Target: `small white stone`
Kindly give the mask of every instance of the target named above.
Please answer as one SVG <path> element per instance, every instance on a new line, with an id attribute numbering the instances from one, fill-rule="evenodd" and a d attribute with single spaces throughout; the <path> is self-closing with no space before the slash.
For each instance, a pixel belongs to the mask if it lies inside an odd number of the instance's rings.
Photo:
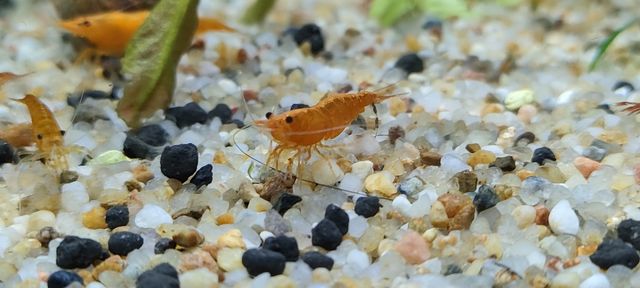
<path id="1" fill-rule="evenodd" d="M 604 274 L 598 273 L 593 275 L 585 280 L 580 284 L 579 288 L 607 288 L 611 287 L 611 286 L 607 278 Z"/>
<path id="2" fill-rule="evenodd" d="M 525 89 L 523 90 L 513 91 L 506 96 L 505 101 L 505 107 L 510 110 L 515 110 L 526 104 L 534 103 L 535 96 L 532 90 Z"/>
<path id="3" fill-rule="evenodd" d="M 369 175 L 373 173 L 373 162 L 369 161 L 370 160 L 366 160 L 364 161 L 360 161 L 353 164 L 352 165 L 351 169 L 352 167 L 351 173 L 356 175 L 360 177 L 362 179 L 364 179 Z"/>
<path id="4" fill-rule="evenodd" d="M 411 204 L 405 195 L 398 195 L 392 202 L 392 207 L 397 211 L 406 216 L 411 213 Z"/>
<path id="5" fill-rule="evenodd" d="M 62 185 L 61 192 L 61 204 L 63 209 L 67 211 L 79 212 L 84 204 L 89 203 L 89 196 L 83 184 L 78 181 Z"/>
<path id="6" fill-rule="evenodd" d="M 166 212 L 163 208 L 153 204 L 145 204 L 143 208 L 138 212 L 135 218 L 135 223 L 137 227 L 144 228 L 156 228 L 163 224 L 171 224 L 173 221 L 171 215 Z"/>
<path id="7" fill-rule="evenodd" d="M 353 173 L 348 173 L 344 175 L 344 176 L 340 181 L 339 188 L 342 189 L 350 191 L 358 192 L 362 190 L 364 185 L 363 180 L 364 179 Z"/>
<path id="8" fill-rule="evenodd" d="M 347 256 L 346 265 L 342 267 L 346 274 L 350 275 L 355 276 L 363 271 L 370 265 L 370 261 L 369 257 L 366 253 L 356 249 L 349 252 Z"/>
<path id="9" fill-rule="evenodd" d="M 461 157 L 456 154 L 452 153 L 445 153 L 441 159 L 441 169 L 453 174 L 456 173 L 467 170 L 471 170 L 471 168 Z"/>
<path id="10" fill-rule="evenodd" d="M 89 283 L 86 287 L 87 288 L 103 288 L 107 287 L 102 284 L 102 283 L 94 281 L 94 282 Z"/>
<path id="11" fill-rule="evenodd" d="M 332 185 L 339 181 L 345 174 L 332 158 L 330 161 L 321 158 L 314 162 L 311 166 L 312 176 L 314 181 L 320 184 L 328 185 Z"/>
<path id="12" fill-rule="evenodd" d="M 205 268 L 200 268 L 198 269 L 192 270 L 185 272 L 179 276 L 180 287 L 187 288 L 212 287 L 218 287 L 218 275 L 213 273 Z"/>
<path id="13" fill-rule="evenodd" d="M 550 213 L 549 218 L 549 225 L 553 232 L 557 234 L 569 234 L 574 235 L 578 233 L 580 227 L 579 224 L 579 220 L 576 214 L 567 200 L 561 200 L 554 206 Z"/>
<path id="14" fill-rule="evenodd" d="M 235 93 L 237 93 L 238 88 L 236 84 L 232 81 L 228 79 L 225 78 L 218 81 L 218 86 L 228 95 L 232 95 Z"/>
<path id="15" fill-rule="evenodd" d="M 535 221 L 536 212 L 534 207 L 527 205 L 521 205 L 513 209 L 513 210 L 511 214 L 519 227 L 522 228 L 526 227 L 531 224 Z"/>
<path id="16" fill-rule="evenodd" d="M 350 219 L 349 222 L 348 233 L 354 237 L 358 238 L 362 236 L 365 232 L 368 227 L 369 226 L 367 221 L 364 217 L 357 215 L 357 216 Z M 354 215 L 349 215 L 352 216 Z"/>

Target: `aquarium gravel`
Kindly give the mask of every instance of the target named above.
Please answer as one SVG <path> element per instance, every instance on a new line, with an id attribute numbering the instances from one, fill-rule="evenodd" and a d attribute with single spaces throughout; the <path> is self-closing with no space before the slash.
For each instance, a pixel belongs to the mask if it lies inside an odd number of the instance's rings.
<path id="1" fill-rule="evenodd" d="M 60 19 L 52 1 L 0 1 L 0 71 L 21 75 L 0 85 L 0 287 L 506 287 L 638 287 L 640 283 L 640 118 L 622 110 L 616 103 L 640 101 L 639 21 L 619 34 L 593 69 L 588 67 L 604 39 L 638 15 L 638 0 L 594 1 L 452 1 L 470 8 L 456 15 L 444 15 L 428 5 L 383 25 L 368 8 L 381 1 L 279 0 L 261 24 L 247 25 L 240 21 L 253 1 L 200 0 L 198 14 L 219 19 L 234 30 L 199 33 L 178 64 L 175 90 L 170 106 L 144 119 L 140 127 L 129 127 L 115 109 L 123 94 L 117 57 L 81 57 L 84 49 L 74 44 L 78 40 L 57 25 Z M 342 133 L 309 154 L 285 150 L 275 162 L 269 155 L 275 146 L 268 129 L 258 129 L 253 122 L 291 110 L 310 109 L 323 98 L 390 86 L 392 97 L 364 110 Z M 62 131 L 69 167 L 60 173 L 40 157 L 31 132 L 28 107 L 14 100 L 32 92 L 52 111 Z M 312 121 L 330 121 L 346 117 L 330 110 Z M 343 108 L 361 109 L 358 103 L 345 103 Z"/>

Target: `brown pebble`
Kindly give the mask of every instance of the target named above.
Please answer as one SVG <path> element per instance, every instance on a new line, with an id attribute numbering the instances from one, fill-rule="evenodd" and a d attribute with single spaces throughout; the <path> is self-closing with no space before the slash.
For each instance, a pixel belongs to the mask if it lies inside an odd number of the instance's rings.
<path id="1" fill-rule="evenodd" d="M 104 229 L 108 227 L 106 221 L 106 209 L 100 206 L 98 206 L 88 211 L 82 215 L 82 222 L 84 226 L 90 229 Z"/>
<path id="2" fill-rule="evenodd" d="M 219 249 L 220 249 L 218 245 L 211 243 L 204 243 L 201 248 L 204 251 L 210 254 L 213 258 L 217 258 L 217 254 Z"/>
<path id="3" fill-rule="evenodd" d="M 447 229 L 451 230 L 468 229 L 475 216 L 475 208 L 470 197 L 459 193 L 447 193 L 442 195 L 437 199 L 436 203 L 441 203 L 448 219 L 447 224 Z M 431 218 L 432 223 L 435 227 L 442 228 L 444 220 L 442 216 L 431 215 L 432 219 Z M 433 210 L 435 202 L 432 206 L 432 212 L 437 212 Z"/>
<path id="4" fill-rule="evenodd" d="M 134 179 L 140 182 L 145 183 L 154 178 L 154 176 L 151 170 L 145 165 L 138 165 L 132 169 L 132 171 Z"/>
<path id="5" fill-rule="evenodd" d="M 167 178 L 167 183 L 170 188 L 174 191 L 179 191 L 182 186 L 183 183 L 176 179 L 169 178 L 168 180 Z"/>
<path id="6" fill-rule="evenodd" d="M 126 180 L 124 184 L 127 190 L 127 191 L 131 192 L 135 190 L 136 191 L 140 191 L 142 190 L 142 186 L 141 183 L 136 180 L 135 180 L 131 179 L 133 180 Z"/>
<path id="7" fill-rule="evenodd" d="M 74 171 L 68 170 L 64 170 L 60 175 L 60 184 L 65 184 L 75 182 L 79 177 L 78 173 Z"/>
<path id="8" fill-rule="evenodd" d="M 480 150 L 481 148 L 481 146 L 479 144 L 475 143 L 469 143 L 471 144 L 467 144 L 465 148 L 468 152 L 473 153 L 474 153 Z"/>
<path id="9" fill-rule="evenodd" d="M 420 157 L 423 165 L 430 166 L 440 166 L 441 162 L 440 162 L 442 157 L 441 155 L 435 152 L 434 152 L 425 151 L 420 153 Z"/>
<path id="10" fill-rule="evenodd" d="M 588 158 L 580 156 L 575 159 L 573 163 L 575 166 L 585 178 L 590 178 L 588 177 L 592 174 L 591 173 L 600 168 L 601 164 L 598 162 Z"/>
<path id="11" fill-rule="evenodd" d="M 467 170 L 456 173 L 454 176 L 457 179 L 459 191 L 463 193 L 475 191 L 478 183 L 478 179 L 476 174 L 474 172 Z"/>
<path id="12" fill-rule="evenodd" d="M 287 174 L 279 173 L 267 179 L 264 184 L 263 189 L 259 195 L 264 199 L 269 201 L 272 199 L 277 199 L 281 193 L 290 193 L 296 178 L 291 174 Z"/>
<path id="13" fill-rule="evenodd" d="M 403 138 L 405 137 L 405 133 L 404 129 L 400 126 L 393 126 L 395 127 L 390 127 L 388 131 L 388 135 L 391 145 L 395 145 L 397 139 Z"/>
<path id="14" fill-rule="evenodd" d="M 221 215 L 216 218 L 216 223 L 217 225 L 232 224 L 234 223 L 234 217 L 232 213 L 228 213 L 228 212 Z"/>
<path id="15" fill-rule="evenodd" d="M 513 147 L 514 146 L 525 146 L 529 144 L 534 142 L 536 138 L 535 134 L 531 132 L 524 132 L 524 133 L 520 135 L 515 139 Z"/>
<path id="16" fill-rule="evenodd" d="M 514 195 L 514 188 L 510 186 L 504 185 L 496 185 L 494 189 L 495 189 L 496 193 L 500 199 L 502 201 L 506 200 L 510 198 Z"/>
<path id="17" fill-rule="evenodd" d="M 430 250 L 426 242 L 421 235 L 416 232 L 412 230 L 408 230 L 406 234 L 395 244 L 395 249 L 408 263 L 413 265 L 422 263 L 427 260 L 428 260 L 431 255 Z"/>
<path id="18" fill-rule="evenodd" d="M 178 232 L 177 234 L 173 235 L 172 239 L 176 242 L 177 245 L 188 248 L 197 246 L 204 242 L 204 236 L 196 230 L 192 229 L 188 229 Z"/>
<path id="19" fill-rule="evenodd" d="M 588 256 L 593 254 L 597 249 L 598 244 L 590 244 L 588 245 L 584 245 L 578 246 L 576 251 L 578 256 Z"/>
<path id="20" fill-rule="evenodd" d="M 493 163 L 496 159 L 496 158 L 495 154 L 489 151 L 483 150 L 478 150 L 470 155 L 467 161 L 467 162 L 470 166 L 474 167 L 480 164 L 489 164 Z"/>
<path id="21" fill-rule="evenodd" d="M 84 283 L 90 283 L 94 281 L 94 279 L 91 272 L 86 269 L 83 269 L 78 271 L 77 270 L 77 274 L 83 279 Z"/>
<path id="22" fill-rule="evenodd" d="M 43 227 L 38 233 L 36 237 L 36 239 L 40 242 L 43 247 L 48 247 L 49 242 L 54 239 L 61 237 L 63 236 L 57 232 L 53 227 L 47 226 L 48 227 Z"/>
<path id="23" fill-rule="evenodd" d="M 172 216 L 173 219 L 176 219 L 182 216 L 185 216 L 190 217 L 194 219 L 199 220 L 203 217 L 201 216 L 210 208 L 206 205 L 199 205 L 197 206 L 184 208 L 175 212 Z"/>
<path id="24" fill-rule="evenodd" d="M 100 274 L 105 271 L 109 271 L 122 272 L 124 268 L 125 264 L 125 261 L 120 257 L 122 256 L 114 255 L 108 258 L 104 261 L 99 264 L 93 269 L 92 274 L 93 278 L 98 279 L 99 279 Z"/>
<path id="25" fill-rule="evenodd" d="M 547 226 L 549 224 L 548 219 L 549 218 L 550 210 L 549 209 L 542 205 L 536 205 L 535 208 L 536 212 L 535 223 L 538 225 L 543 225 Z"/>
<path id="26" fill-rule="evenodd" d="M 210 253 L 202 250 L 198 250 L 191 253 L 182 254 L 181 258 L 181 262 L 178 269 L 182 272 L 193 270 L 200 268 L 205 268 L 214 273 L 218 273 L 218 266 L 215 260 Z"/>

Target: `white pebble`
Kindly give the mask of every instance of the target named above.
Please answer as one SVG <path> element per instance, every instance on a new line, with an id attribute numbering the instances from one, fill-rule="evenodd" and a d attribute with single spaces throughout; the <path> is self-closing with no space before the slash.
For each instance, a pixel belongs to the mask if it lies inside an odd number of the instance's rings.
<path id="1" fill-rule="evenodd" d="M 393 199 L 392 206 L 393 208 L 402 214 L 406 216 L 411 213 L 411 204 L 405 195 L 400 195 Z"/>
<path id="2" fill-rule="evenodd" d="M 105 288 L 105 287 L 102 283 L 98 282 L 94 282 L 96 281 L 90 283 L 85 287 L 88 288 Z"/>
<path id="3" fill-rule="evenodd" d="M 598 273 L 593 275 L 585 280 L 580 284 L 579 288 L 607 288 L 611 287 L 611 286 L 607 278 L 604 274 Z"/>
<path id="4" fill-rule="evenodd" d="M 68 211 L 72 211 L 77 212 L 81 210 L 81 206 L 89 202 L 89 196 L 83 184 L 75 180 L 75 182 L 64 184 L 61 189 L 61 202 L 62 208 Z"/>
<path id="5" fill-rule="evenodd" d="M 471 168 L 463 159 L 456 154 L 452 153 L 446 153 L 442 156 L 441 161 L 441 169 L 442 169 L 450 173 L 456 173 L 467 170 L 470 170 Z"/>
<path id="6" fill-rule="evenodd" d="M 370 160 L 366 160 L 364 161 L 360 161 L 353 164 L 352 165 L 352 169 L 351 173 L 356 175 L 363 179 L 364 179 L 369 175 L 373 173 L 373 162 L 369 161 Z"/>
<path id="7" fill-rule="evenodd" d="M 363 217 L 358 215 L 358 216 L 351 218 L 349 221 L 348 233 L 354 237 L 358 238 L 362 236 L 365 232 L 369 226 L 367 220 Z"/>
<path id="8" fill-rule="evenodd" d="M 350 191 L 358 192 L 362 190 L 364 183 L 363 184 L 363 179 L 359 176 L 355 174 L 351 173 L 347 173 L 340 181 L 339 187 L 340 189 L 344 189 Z"/>
<path id="9" fill-rule="evenodd" d="M 366 253 L 356 249 L 349 252 L 346 260 L 346 264 L 343 268 L 346 274 L 350 274 L 354 277 L 363 271 L 370 265 L 370 261 L 369 257 Z"/>
<path id="10" fill-rule="evenodd" d="M 579 229 L 579 220 L 576 214 L 567 200 L 561 200 L 554 206 L 550 213 L 549 218 L 549 224 L 553 232 L 557 234 L 570 234 L 574 235 L 578 233 Z"/>
<path id="11" fill-rule="evenodd" d="M 218 86 L 228 95 L 232 95 L 236 93 L 237 93 L 238 88 L 236 84 L 232 81 L 228 79 L 225 78 L 218 81 Z"/>
<path id="12" fill-rule="evenodd" d="M 171 215 L 167 213 L 164 209 L 156 205 L 152 204 L 145 204 L 143 208 L 139 211 L 135 218 L 135 222 L 136 226 L 143 228 L 151 228 L 155 229 L 162 224 L 169 224 L 173 222 Z"/>

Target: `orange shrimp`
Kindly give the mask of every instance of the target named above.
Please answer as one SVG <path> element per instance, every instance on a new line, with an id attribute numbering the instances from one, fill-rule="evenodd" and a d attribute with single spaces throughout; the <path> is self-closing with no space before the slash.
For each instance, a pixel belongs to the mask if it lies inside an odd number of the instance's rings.
<path id="1" fill-rule="evenodd" d="M 375 91 L 361 91 L 353 93 L 333 93 L 328 95 L 315 105 L 311 107 L 296 109 L 278 115 L 266 114 L 267 119 L 256 120 L 255 125 L 268 131 L 278 146 L 268 155 L 267 166 L 274 159 L 276 163 L 276 170 L 281 153 L 285 150 L 298 150 L 293 158 L 298 157 L 298 176 L 300 176 L 301 162 L 301 155 L 306 152 L 308 160 L 313 149 L 322 157 L 326 157 L 318 149 L 321 141 L 337 137 L 349 124 L 355 120 L 360 113 L 364 112 L 365 107 L 376 104 L 396 95 L 383 95 Z M 289 170 L 292 162 L 289 162 Z"/>
<path id="2" fill-rule="evenodd" d="M 29 111 L 32 122 L 32 134 L 38 149 L 44 156 L 46 163 L 55 169 L 58 173 L 68 169 L 68 164 L 66 156 L 67 151 L 64 147 L 64 142 L 63 138 L 64 132 L 60 128 L 51 110 L 35 96 L 28 94 L 24 98 L 15 100 L 26 105 Z"/>
<path id="3" fill-rule="evenodd" d="M 59 22 L 59 25 L 70 32 L 79 37 L 84 38 L 94 46 L 98 52 L 110 55 L 118 56 L 123 54 L 129 41 L 151 12 L 147 11 L 126 12 L 118 11 L 111 12 L 79 17 L 73 19 Z M 214 30 L 223 31 L 235 31 L 217 19 L 200 19 L 196 33 L 201 33 Z"/>
<path id="4" fill-rule="evenodd" d="M 634 114 L 640 113 L 640 103 L 634 102 L 628 102 L 624 101 L 626 102 L 619 102 L 618 101 L 617 106 L 627 106 L 621 111 L 626 112 L 631 115 Z"/>

